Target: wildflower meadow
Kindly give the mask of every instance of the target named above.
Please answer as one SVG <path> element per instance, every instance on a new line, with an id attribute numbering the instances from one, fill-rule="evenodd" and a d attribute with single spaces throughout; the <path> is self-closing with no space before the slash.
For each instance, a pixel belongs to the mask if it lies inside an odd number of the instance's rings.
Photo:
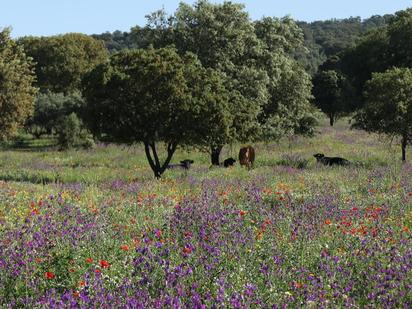
<path id="1" fill-rule="evenodd" d="M 31 144 L 16 149 L 6 144 L 0 153 L 0 308 L 340 308 L 410 308 L 412 303 L 412 154 L 408 149 L 407 162 L 401 164 L 399 143 L 350 129 L 343 119 L 333 127 L 323 126 L 314 138 L 296 138 L 268 144 L 256 144 L 256 165 L 249 171 L 237 165 L 231 168 L 209 168 L 209 155 L 195 150 L 179 150 L 172 161 L 190 158 L 195 162 L 190 170 L 170 170 L 159 180 L 154 180 L 141 146 L 98 145 L 95 149 L 60 152 Z M 346 157 L 352 164 L 344 167 L 329 167 L 317 164 L 312 155 L 318 152 Z M 222 157 L 237 156 L 239 144 L 223 149 Z"/>

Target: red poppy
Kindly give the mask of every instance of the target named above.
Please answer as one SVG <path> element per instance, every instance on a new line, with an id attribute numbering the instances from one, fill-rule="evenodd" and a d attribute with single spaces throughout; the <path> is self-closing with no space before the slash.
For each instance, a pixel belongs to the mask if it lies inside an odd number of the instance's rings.
<path id="1" fill-rule="evenodd" d="M 79 284 L 80 287 L 82 287 L 86 285 L 86 282 L 84 281 L 80 281 Z"/>
<path id="2" fill-rule="evenodd" d="M 332 224 L 331 223 L 331 220 L 327 219 L 326 221 L 325 219 L 325 224 L 328 225 Z"/>
<path id="3" fill-rule="evenodd" d="M 408 233 L 409 232 L 409 228 L 405 226 L 401 229 L 405 232 Z"/>
<path id="4" fill-rule="evenodd" d="M 80 296 L 79 292 L 75 292 L 77 291 L 73 292 L 73 296 L 76 298 L 79 298 Z"/>
<path id="5" fill-rule="evenodd" d="M 88 263 L 93 263 L 93 259 L 91 258 L 86 258 L 85 262 L 86 261 Z"/>
<path id="6" fill-rule="evenodd" d="M 126 251 L 130 250 L 129 249 L 129 246 L 127 245 L 122 245 L 120 246 L 121 250 Z"/>
<path id="7" fill-rule="evenodd" d="M 183 253 L 186 254 L 190 254 L 192 251 L 192 249 L 186 246 L 185 246 L 183 250 Z"/>
<path id="8" fill-rule="evenodd" d="M 100 263 L 99 263 L 102 268 L 109 268 L 110 266 L 109 262 L 105 260 L 100 260 Z"/>
<path id="9" fill-rule="evenodd" d="M 95 269 L 95 272 L 96 274 L 101 272 L 101 270 L 99 269 Z"/>
<path id="10" fill-rule="evenodd" d="M 247 212 L 242 210 L 240 212 L 239 210 L 239 215 L 243 217 L 244 216 L 248 213 Z"/>
<path id="11" fill-rule="evenodd" d="M 73 273 L 74 271 L 75 273 L 75 269 L 73 268 L 69 268 L 69 272 Z"/>
<path id="12" fill-rule="evenodd" d="M 52 272 L 46 272 L 45 275 L 46 279 L 54 279 L 55 278 L 55 274 Z"/>

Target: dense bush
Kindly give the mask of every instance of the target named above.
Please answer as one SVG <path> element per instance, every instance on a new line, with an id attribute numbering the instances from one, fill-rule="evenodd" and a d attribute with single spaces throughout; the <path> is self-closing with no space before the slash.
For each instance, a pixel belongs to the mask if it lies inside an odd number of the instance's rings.
<path id="1" fill-rule="evenodd" d="M 37 138 L 44 134 L 54 134 L 57 132 L 57 128 L 61 125 L 61 119 L 73 113 L 79 115 L 82 113 L 84 104 L 85 104 L 83 99 L 78 92 L 67 95 L 62 94 L 64 93 L 56 93 L 48 92 L 46 93 L 40 93 L 37 97 L 35 104 L 35 108 L 33 116 L 28 119 L 25 126 L 26 130 Z"/>
<path id="2" fill-rule="evenodd" d="M 93 140 L 90 134 L 84 127 L 82 122 L 75 113 L 71 113 L 70 115 L 61 117 L 59 120 L 59 124 L 56 128 L 58 145 L 59 145 L 61 149 L 67 149 L 72 148 L 76 146 L 83 146 L 90 149 L 94 144 Z"/>

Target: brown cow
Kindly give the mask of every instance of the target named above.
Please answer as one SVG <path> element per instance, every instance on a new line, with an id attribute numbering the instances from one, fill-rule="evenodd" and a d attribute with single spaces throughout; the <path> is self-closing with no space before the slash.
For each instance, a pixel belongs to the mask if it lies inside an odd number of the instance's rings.
<path id="1" fill-rule="evenodd" d="M 244 165 L 248 167 L 250 169 L 253 165 L 255 158 L 255 151 L 253 147 L 251 146 L 245 146 L 247 147 L 242 147 L 239 152 L 239 162 L 241 166 Z"/>

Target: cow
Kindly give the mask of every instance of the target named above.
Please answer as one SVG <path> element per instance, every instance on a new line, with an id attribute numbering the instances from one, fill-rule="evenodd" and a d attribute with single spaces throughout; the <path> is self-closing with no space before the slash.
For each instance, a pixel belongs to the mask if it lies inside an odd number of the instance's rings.
<path id="1" fill-rule="evenodd" d="M 231 157 L 226 159 L 225 159 L 223 163 L 224 167 L 226 168 L 232 166 L 233 166 L 236 161 L 236 160 Z"/>
<path id="2" fill-rule="evenodd" d="M 244 165 L 248 168 L 250 169 L 253 165 L 255 158 L 255 151 L 253 147 L 251 146 L 245 146 L 247 147 L 242 147 L 239 152 L 239 162 L 241 166 Z"/>
<path id="3" fill-rule="evenodd" d="M 194 162 L 195 161 L 188 159 L 187 159 L 180 161 L 180 163 L 178 164 L 170 164 L 166 167 L 169 169 L 180 168 L 186 169 L 184 170 L 189 170 L 191 166 Z"/>
<path id="4" fill-rule="evenodd" d="M 314 155 L 318 163 L 322 163 L 323 165 L 330 166 L 336 165 L 343 166 L 348 165 L 351 163 L 349 161 L 343 158 L 337 157 L 327 157 L 323 154 L 322 153 L 318 153 Z"/>

